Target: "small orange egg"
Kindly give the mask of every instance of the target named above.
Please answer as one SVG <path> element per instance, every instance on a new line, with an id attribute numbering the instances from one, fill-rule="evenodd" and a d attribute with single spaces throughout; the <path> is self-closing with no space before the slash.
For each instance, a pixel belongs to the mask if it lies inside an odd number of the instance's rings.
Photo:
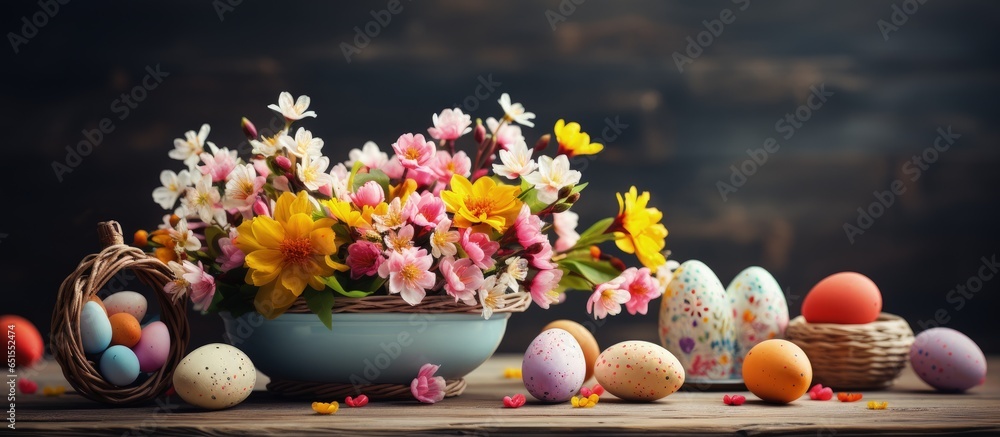
<path id="1" fill-rule="evenodd" d="M 127 313 L 116 313 L 109 318 L 112 331 L 112 336 L 111 345 L 122 345 L 130 348 L 139 342 L 141 335 L 141 326 L 135 317 Z"/>
<path id="2" fill-rule="evenodd" d="M 586 372 L 584 381 L 589 380 L 594 372 L 594 365 L 601 351 L 595 338 L 587 328 L 576 322 L 570 320 L 560 319 L 552 322 L 545 326 L 542 331 L 557 328 L 562 329 L 570 333 L 580 346 L 583 352 L 586 363 Z"/>
<path id="3" fill-rule="evenodd" d="M 802 315 L 810 323 L 864 324 L 874 322 L 877 318 L 882 308 L 882 296 L 876 284 L 869 278 L 859 273 L 851 272 L 842 272 L 830 276 L 817 283 L 810 291 L 805 298 L 802 305 Z"/>
<path id="4" fill-rule="evenodd" d="M 776 403 L 790 403 L 802 397 L 807 391 L 812 379 L 812 370 L 810 361 L 802 349 L 798 346 L 786 340 L 772 339 L 759 343 L 749 351 L 743 362 L 743 377 L 748 389 L 764 401 Z"/>

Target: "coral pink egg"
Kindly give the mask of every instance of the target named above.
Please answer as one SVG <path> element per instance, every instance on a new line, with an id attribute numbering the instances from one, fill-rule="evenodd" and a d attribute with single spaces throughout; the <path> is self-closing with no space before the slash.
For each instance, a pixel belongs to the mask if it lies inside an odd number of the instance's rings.
<path id="1" fill-rule="evenodd" d="M 817 283 L 807 295 L 802 304 L 802 315 L 810 323 L 865 324 L 876 320 L 882 309 L 882 296 L 876 284 L 870 279 L 862 274 L 851 272 L 842 272 L 830 276 Z"/>

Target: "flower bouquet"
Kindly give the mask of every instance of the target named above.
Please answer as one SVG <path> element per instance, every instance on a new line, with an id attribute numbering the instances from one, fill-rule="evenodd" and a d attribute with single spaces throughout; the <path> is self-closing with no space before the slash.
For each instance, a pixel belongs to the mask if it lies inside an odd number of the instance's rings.
<path id="1" fill-rule="evenodd" d="M 619 212 L 577 234 L 578 215 L 571 211 L 586 186 L 579 171 L 571 169 L 571 158 L 599 153 L 605 146 L 593 142 L 578 123 L 557 121 L 553 134 L 544 134 L 529 148 L 520 126 L 534 127 L 535 115 L 503 93 L 500 117 L 475 122 L 459 108 L 434 113 L 428 135 L 405 133 L 391 145 L 392 157 L 371 141 L 349 152 L 347 162 L 334 164 L 322 151 L 325 142 L 297 123 L 316 116 L 306 95 L 294 100 L 289 93 L 281 93 L 278 104 L 268 106 L 284 118 L 284 128 L 272 135 L 261 135 L 246 117 L 241 124 L 253 151 L 241 159 L 236 152 L 208 141 L 209 125 L 175 140 L 170 157 L 184 162 L 186 170 L 161 172 L 162 186 L 153 190 L 153 200 L 169 212 L 157 230 L 136 232 L 135 242 L 169 265 L 177 278 L 166 287 L 176 299 L 186 295 L 201 312 L 228 312 L 236 316 L 255 311 L 269 320 L 303 304 L 329 328 L 336 301 L 391 295 L 402 305 L 420 307 L 429 297 L 444 298 L 449 306 L 489 318 L 516 297 L 547 308 L 571 289 L 591 291 L 586 310 L 598 319 L 620 313 L 623 304 L 629 313 L 646 313 L 649 301 L 660 295 L 670 274 L 663 251 L 667 233 L 660 210 L 648 206 L 650 195 L 633 188 L 618 196 Z M 619 259 L 602 252 L 597 245 L 612 239 L 623 252 L 636 255 L 643 267 L 629 268 Z"/>

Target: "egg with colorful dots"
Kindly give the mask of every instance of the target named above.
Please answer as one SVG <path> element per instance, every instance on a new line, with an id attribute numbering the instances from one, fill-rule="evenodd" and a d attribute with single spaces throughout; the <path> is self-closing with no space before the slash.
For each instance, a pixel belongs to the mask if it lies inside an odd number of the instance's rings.
<path id="1" fill-rule="evenodd" d="M 725 290 L 734 313 L 735 345 L 733 373 L 736 378 L 740 377 L 742 372 L 742 362 L 746 352 L 759 343 L 767 339 L 783 338 L 789 319 L 789 311 L 783 291 L 773 276 L 763 268 L 754 266 L 744 270 L 737 275 Z"/>
<path id="2" fill-rule="evenodd" d="M 624 400 L 645 402 L 656 401 L 676 392 L 684 384 L 685 378 L 684 368 L 674 355 L 659 345 L 643 341 L 624 341 L 608 348 L 598 356 L 595 366 L 594 374 L 597 380 L 606 391 Z"/>
<path id="3" fill-rule="evenodd" d="M 984 383 L 987 370 L 985 355 L 975 342 L 961 332 L 950 328 L 939 327 L 926 330 L 917 335 L 910 351 L 910 362 L 916 374 L 925 382 L 938 390 L 948 392 L 963 392 Z"/>
<path id="4" fill-rule="evenodd" d="M 542 332 L 530 343 L 522 361 L 522 379 L 525 387 L 530 394 L 539 400 L 552 403 L 565 402 L 571 399 L 582 388 L 587 368 L 584 353 L 576 339 L 566 330 L 554 328 Z"/>
<path id="5" fill-rule="evenodd" d="M 730 380 L 735 358 L 733 312 L 722 283 L 709 267 L 697 260 L 690 260 L 681 264 L 676 270 L 663 295 L 659 317 L 659 333 L 661 344 L 677 358 L 684 367 L 687 376 L 691 381 Z"/>
<path id="6" fill-rule="evenodd" d="M 256 373 L 254 365 L 246 354 L 231 345 L 216 343 L 203 346 L 189 353 L 176 367 L 173 377 L 174 390 L 185 402 L 206 409 L 214 410 L 232 407 L 244 401 L 250 394 L 256 384 Z"/>

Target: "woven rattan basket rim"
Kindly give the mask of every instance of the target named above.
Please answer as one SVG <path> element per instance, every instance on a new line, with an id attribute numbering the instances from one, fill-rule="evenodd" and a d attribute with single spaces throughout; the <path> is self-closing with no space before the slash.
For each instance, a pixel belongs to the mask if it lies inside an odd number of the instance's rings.
<path id="1" fill-rule="evenodd" d="M 352 298 L 340 297 L 336 299 L 332 312 L 337 313 L 437 313 L 478 314 L 482 313 L 483 308 L 481 304 L 470 306 L 455 301 L 453 297 L 445 295 L 426 296 L 418 305 L 412 306 L 406 302 L 398 295 L 380 295 L 360 298 Z M 504 294 L 499 300 L 498 308 L 492 312 L 496 313 L 504 313 L 523 312 L 530 306 L 531 298 L 529 293 L 520 292 Z M 286 312 L 295 314 L 311 313 L 304 299 L 299 298 Z"/>
<path id="2" fill-rule="evenodd" d="M 138 403 L 148 401 L 166 392 L 172 384 L 173 370 L 185 354 L 189 338 L 189 328 L 186 318 L 187 307 L 186 299 L 174 299 L 163 290 L 163 286 L 173 280 L 173 273 L 164 263 L 136 248 L 124 245 L 121 228 L 117 222 L 111 221 L 98 224 L 98 233 L 104 248 L 101 252 L 86 256 L 61 285 L 53 312 L 50 345 L 55 359 L 59 364 L 66 379 L 78 393 L 92 400 L 117 405 Z M 97 363 L 89 360 L 83 349 L 80 330 L 81 313 L 84 305 L 94 296 L 120 271 L 126 269 L 131 270 L 141 282 L 153 289 L 161 310 L 161 321 L 167 326 L 171 341 L 167 360 L 163 367 L 141 383 L 132 387 L 117 387 L 104 380 L 97 369 Z"/>
<path id="3" fill-rule="evenodd" d="M 830 335 L 856 335 L 860 333 L 877 332 L 886 332 L 904 334 L 908 332 L 911 337 L 913 332 L 906 320 L 899 316 L 888 313 L 880 313 L 876 321 L 865 324 L 809 323 L 800 315 L 790 321 L 787 330 L 792 331 L 799 331 L 813 333 L 820 333 Z"/>

